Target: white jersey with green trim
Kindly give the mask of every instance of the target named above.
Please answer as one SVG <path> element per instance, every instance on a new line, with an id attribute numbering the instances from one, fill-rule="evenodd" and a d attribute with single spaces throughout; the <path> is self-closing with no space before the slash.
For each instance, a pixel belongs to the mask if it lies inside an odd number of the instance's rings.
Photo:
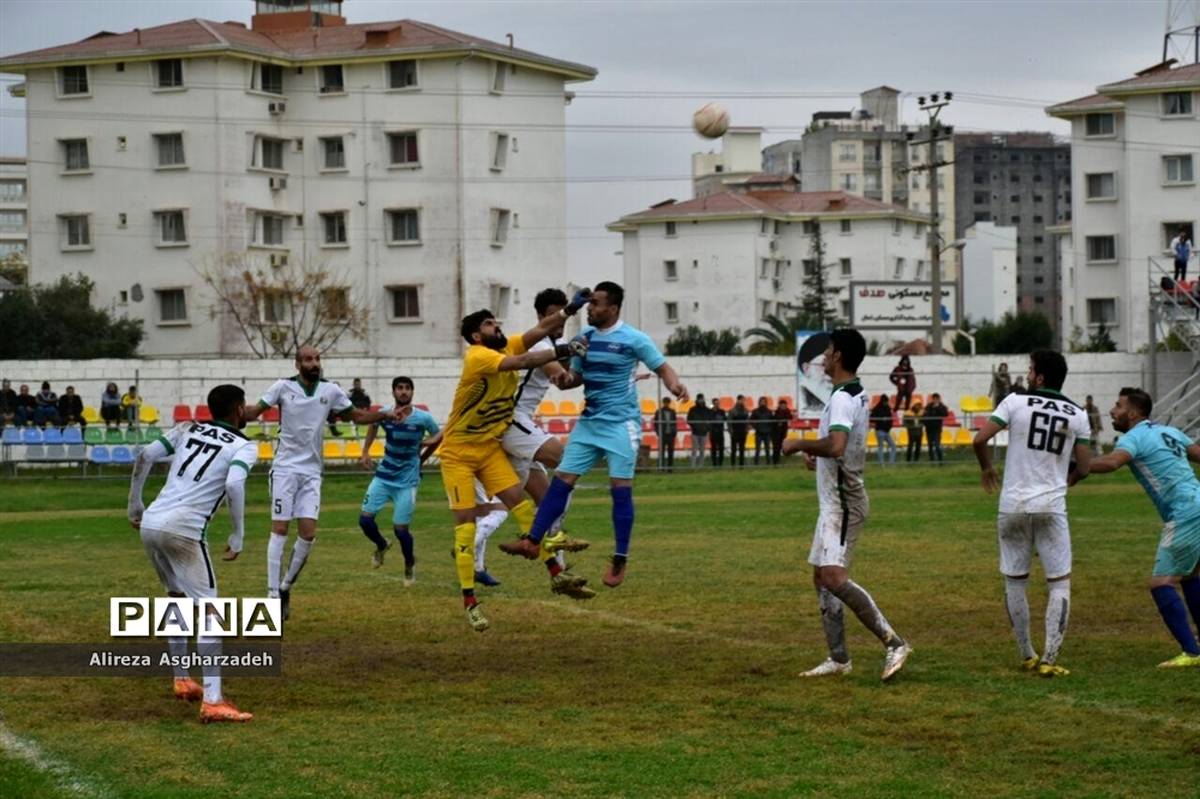
<path id="1" fill-rule="evenodd" d="M 192 422 L 179 425 L 148 446 L 147 455 L 156 460 L 170 458 L 167 483 L 144 512 L 141 523 L 144 528 L 179 534 L 193 539 L 202 539 L 208 522 L 218 509 L 225 496 L 227 477 L 231 469 L 243 469 L 248 473 L 257 460 L 257 445 L 241 432 L 223 423 Z"/>
<path id="2" fill-rule="evenodd" d="M 1008 429 L 1009 433 L 999 513 L 1065 513 L 1068 471 L 1075 444 L 1090 442 L 1090 426 L 1086 412 L 1059 392 L 1040 389 L 1029 393 L 1009 394 L 992 413 L 991 420 Z"/>
<path id="3" fill-rule="evenodd" d="M 321 379 L 310 391 L 295 377 L 277 380 L 261 398 L 259 404 L 264 407 L 278 406 L 280 410 L 279 441 L 271 469 L 272 473 L 293 473 L 320 476 L 323 466 L 323 429 L 331 412 L 342 413 L 353 406 L 342 387 Z"/>
<path id="4" fill-rule="evenodd" d="M 855 378 L 835 387 L 820 417 L 818 436 L 823 439 L 833 430 L 847 433 L 847 444 L 840 458 L 817 457 L 817 484 L 819 505 L 822 512 L 844 512 L 851 507 L 864 504 L 867 498 L 864 479 L 867 434 L 869 423 L 869 405 L 867 396 L 859 380 Z"/>

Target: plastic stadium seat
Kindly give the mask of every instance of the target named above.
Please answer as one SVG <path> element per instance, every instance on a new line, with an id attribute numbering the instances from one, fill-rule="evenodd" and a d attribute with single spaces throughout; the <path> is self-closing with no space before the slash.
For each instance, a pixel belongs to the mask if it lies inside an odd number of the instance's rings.
<path id="1" fill-rule="evenodd" d="M 975 398 L 975 402 L 978 412 L 983 413 L 989 413 L 994 410 L 994 407 L 990 397 L 981 395 Z"/>
<path id="2" fill-rule="evenodd" d="M 908 429 L 900 426 L 896 431 L 895 438 L 895 442 L 898 447 L 906 447 L 909 442 Z"/>
<path id="3" fill-rule="evenodd" d="M 721 409 L 727 412 L 733 409 L 735 398 L 731 396 L 722 396 L 718 398 L 718 404 Z"/>
<path id="4" fill-rule="evenodd" d="M 143 443 L 151 443 L 164 435 L 162 429 L 153 425 L 143 429 Z"/>
<path id="5" fill-rule="evenodd" d="M 944 446 L 954 446 L 955 442 L 954 433 L 948 429 L 943 428 L 941 435 L 941 444 Z"/>
<path id="6" fill-rule="evenodd" d="M 65 459 L 72 461 L 83 462 L 87 460 L 87 451 L 85 445 L 81 444 L 70 444 L 66 446 Z"/>
<path id="7" fill-rule="evenodd" d="M 354 459 L 356 460 L 363 455 L 363 451 L 362 442 L 358 440 L 351 440 L 346 443 L 345 448 L 345 457 L 349 459 Z"/>
<path id="8" fill-rule="evenodd" d="M 125 437 L 123 431 L 118 427 L 111 427 L 105 429 L 105 443 L 109 445 L 119 445 L 125 443 Z"/>
<path id="9" fill-rule="evenodd" d="M 14 427 L 6 427 L 3 431 L 1 442 L 5 445 L 20 445 L 22 441 L 21 429 Z"/>
<path id="10" fill-rule="evenodd" d="M 803 435 L 806 440 L 818 440 L 819 436 L 818 431 L 810 428 L 804 431 Z"/>
<path id="11" fill-rule="evenodd" d="M 692 443 L 692 435 L 689 433 L 682 436 L 678 442 L 677 448 L 686 451 L 690 450 Z"/>
<path id="12" fill-rule="evenodd" d="M 100 465 L 111 463 L 112 459 L 111 452 L 107 446 L 93 446 L 89 453 L 89 462 Z"/>
<path id="13" fill-rule="evenodd" d="M 948 409 L 948 413 L 944 421 L 944 424 L 949 427 L 958 427 L 961 423 L 953 410 Z"/>
<path id="14" fill-rule="evenodd" d="M 642 432 L 646 433 L 655 432 L 655 426 L 653 421 L 644 419 L 642 425 Z"/>
<path id="15" fill-rule="evenodd" d="M 972 446 L 974 438 L 970 430 L 965 427 L 960 427 L 955 434 L 955 444 L 959 446 Z"/>
<path id="16" fill-rule="evenodd" d="M 49 428 L 44 431 L 43 438 L 43 442 L 48 445 L 53 444 L 58 445 L 63 443 L 63 436 L 61 431 L 56 428 Z"/>
<path id="17" fill-rule="evenodd" d="M 27 445 L 38 445 L 42 443 L 43 439 L 43 434 L 41 430 L 35 427 L 23 428 L 22 435 L 22 442 Z"/>
<path id="18" fill-rule="evenodd" d="M 647 447 L 650 451 L 656 451 L 658 448 L 658 440 L 657 435 L 650 433 L 652 434 L 646 434 L 642 436 L 642 445 Z"/>
<path id="19" fill-rule="evenodd" d="M 562 416 L 578 416 L 580 412 L 580 408 L 574 401 L 568 400 L 562 400 L 558 406 L 558 414 Z"/>
<path id="20" fill-rule="evenodd" d="M 102 422 L 102 418 L 95 407 L 91 406 L 85 406 L 82 415 L 83 420 L 90 424 L 96 424 Z"/>
<path id="21" fill-rule="evenodd" d="M 62 461 L 66 460 L 66 447 L 62 444 L 46 445 L 44 457 L 47 461 Z"/>
<path id="22" fill-rule="evenodd" d="M 548 421 L 547 432 L 554 435 L 558 435 L 565 434 L 569 432 L 566 422 L 560 418 L 553 418 Z"/>
<path id="23" fill-rule="evenodd" d="M 688 433 L 691 429 L 689 424 L 687 423 L 686 418 L 683 414 L 678 414 L 676 420 L 676 428 L 679 433 Z"/>
<path id="24" fill-rule="evenodd" d="M 537 410 L 537 414 L 541 416 L 553 416 L 557 415 L 557 406 L 555 402 L 548 400 L 542 400 L 539 404 Z"/>
<path id="25" fill-rule="evenodd" d="M 868 448 L 876 448 L 878 445 L 878 441 L 876 431 L 872 428 L 868 433 L 866 441 Z"/>
<path id="26" fill-rule="evenodd" d="M 919 403 L 923 406 L 926 404 L 925 399 L 922 394 L 917 393 L 913 393 L 910 400 L 910 407 L 914 404 Z"/>
<path id="27" fill-rule="evenodd" d="M 173 421 L 177 424 L 192 421 L 192 411 L 189 405 L 175 405 L 173 412 Z"/>
<path id="28" fill-rule="evenodd" d="M 46 456 L 45 448 L 41 445 L 28 445 L 25 451 L 24 460 L 29 461 L 40 461 L 45 460 Z"/>
<path id="29" fill-rule="evenodd" d="M 981 429 L 985 425 L 988 420 L 987 417 L 981 415 L 975 417 L 973 421 L 973 428 L 977 430 Z"/>
<path id="30" fill-rule="evenodd" d="M 213 421 L 211 411 L 207 405 L 203 404 L 198 404 L 195 409 L 194 419 L 198 422 L 209 422 Z"/>
<path id="31" fill-rule="evenodd" d="M 567 420 L 566 419 L 567 428 L 568 432 L 573 431 L 577 423 L 577 419 L 572 418 Z"/>
<path id="32" fill-rule="evenodd" d="M 148 404 L 143 404 L 139 410 L 139 420 L 142 425 L 150 425 L 156 423 L 159 419 L 159 413 L 156 407 Z"/>
<path id="33" fill-rule="evenodd" d="M 124 443 L 128 445 L 135 445 L 142 444 L 145 440 L 142 430 L 135 428 L 128 428 L 125 432 Z"/>
<path id="34" fill-rule="evenodd" d="M 971 414 L 977 412 L 974 396 L 970 395 L 960 395 L 959 408 L 965 414 Z"/>
<path id="35" fill-rule="evenodd" d="M 680 417 L 682 417 L 695 406 L 695 401 L 689 398 L 688 400 L 677 403 L 675 409 Z"/>
<path id="36" fill-rule="evenodd" d="M 83 433 L 84 442 L 90 445 L 94 445 L 103 444 L 105 439 L 105 429 L 93 426 L 89 426 Z"/>
<path id="37" fill-rule="evenodd" d="M 269 462 L 273 460 L 274 456 L 274 451 L 270 441 L 260 441 L 257 446 L 258 448 L 258 458 L 260 461 Z"/>
<path id="38" fill-rule="evenodd" d="M 260 417 L 259 417 L 262 422 L 278 424 L 280 420 L 280 409 L 276 406 L 272 406 L 269 408 L 265 409 Z"/>
<path id="39" fill-rule="evenodd" d="M 753 450 L 756 445 L 756 435 L 752 429 L 747 433 L 746 444 L 746 448 L 749 450 Z"/>
<path id="40" fill-rule="evenodd" d="M 82 444 L 84 440 L 82 430 L 78 427 L 72 426 L 67 428 L 63 431 L 62 438 L 63 444 L 72 445 Z"/>
<path id="41" fill-rule="evenodd" d="M 777 403 L 786 404 L 787 408 L 795 409 L 796 407 L 795 399 L 790 395 L 780 395 L 777 399 Z"/>
<path id="42" fill-rule="evenodd" d="M 368 451 L 369 456 L 376 459 L 384 457 L 385 453 L 385 446 L 383 440 L 377 438 L 370 447 Z"/>
<path id="43" fill-rule="evenodd" d="M 112 463 L 126 465 L 134 463 L 134 455 L 131 449 L 125 446 L 117 446 L 113 448 L 111 453 Z"/>
<path id="44" fill-rule="evenodd" d="M 324 442 L 323 455 L 324 459 L 342 459 L 345 455 L 345 448 L 343 442 L 339 440 L 330 440 Z"/>

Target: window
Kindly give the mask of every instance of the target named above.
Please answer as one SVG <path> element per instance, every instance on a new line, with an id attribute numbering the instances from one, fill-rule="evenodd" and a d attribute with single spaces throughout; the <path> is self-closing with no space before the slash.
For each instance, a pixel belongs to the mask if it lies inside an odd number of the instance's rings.
<path id="1" fill-rule="evenodd" d="M 419 164 L 418 144 L 417 133 L 412 131 L 387 134 L 389 142 L 390 162 L 392 166 L 414 166 Z"/>
<path id="2" fill-rule="evenodd" d="M 1020 161 L 1020 154 L 1015 152 L 1010 153 L 1010 162 L 1017 163 Z"/>
<path id="3" fill-rule="evenodd" d="M 1044 202 L 1044 196 L 1039 194 L 1034 194 L 1032 198 L 1035 203 L 1039 203 Z"/>
<path id="4" fill-rule="evenodd" d="M 1010 175 L 1010 183 L 1020 183 L 1020 175 L 1016 172 L 1012 172 Z"/>
<path id="5" fill-rule="evenodd" d="M 158 244 L 163 245 L 174 245 L 187 243 L 185 224 L 185 215 L 182 210 L 154 211 L 155 224 L 159 237 Z"/>
<path id="6" fill-rule="evenodd" d="M 1162 95 L 1162 114 L 1165 116 L 1192 116 L 1193 110 L 1192 94 L 1188 91 L 1180 92 L 1167 92 Z"/>
<path id="7" fill-rule="evenodd" d="M 64 156 L 64 171 L 73 172 L 82 172 L 90 170 L 90 163 L 88 155 L 88 143 L 86 139 L 61 140 Z"/>
<path id="8" fill-rule="evenodd" d="M 667 260 L 663 262 L 664 264 L 664 279 L 668 281 L 673 281 L 678 279 L 677 270 L 677 262 L 674 260 Z"/>
<path id="9" fill-rule="evenodd" d="M 283 171 L 284 167 L 284 140 L 257 135 L 252 153 L 252 167 L 257 168 Z"/>
<path id="10" fill-rule="evenodd" d="M 23 182 L 19 181 L 0 181 L 0 201 L 7 202 L 19 202 L 24 200 L 25 196 L 25 186 Z"/>
<path id="11" fill-rule="evenodd" d="M 492 208 L 491 213 L 491 245 L 495 247 L 503 246 L 507 239 L 510 222 L 511 212 L 506 209 Z"/>
<path id="12" fill-rule="evenodd" d="M 342 321 L 348 319 L 350 314 L 349 294 L 347 288 L 337 287 L 322 289 L 320 299 L 320 315 L 324 320 L 332 322 Z"/>
<path id="13" fill-rule="evenodd" d="M 277 214 L 259 213 L 256 228 L 258 239 L 257 243 L 266 246 L 282 246 L 284 238 L 284 217 Z"/>
<path id="14" fill-rule="evenodd" d="M 390 321 L 415 321 L 420 319 L 419 287 L 415 285 L 401 285 L 389 287 L 388 292 L 390 296 Z"/>
<path id="15" fill-rule="evenodd" d="M 850 300 L 842 300 L 839 302 L 840 314 L 842 319 L 849 319 L 850 315 Z"/>
<path id="16" fill-rule="evenodd" d="M 1162 156 L 1165 173 L 1165 183 L 1194 183 L 1193 156 L 1189 155 L 1182 155 Z"/>
<path id="17" fill-rule="evenodd" d="M 155 70 L 156 84 L 158 88 L 178 88 L 183 87 L 183 72 L 182 59 L 163 59 L 155 62 Z"/>
<path id="18" fill-rule="evenodd" d="M 512 289 L 510 286 L 501 284 L 492 284 L 490 288 L 490 308 L 494 311 L 496 319 L 501 322 L 508 317 L 510 308 L 510 303 L 512 295 Z"/>
<path id="19" fill-rule="evenodd" d="M 332 65 L 324 65 L 320 67 L 319 84 L 319 88 L 320 94 L 329 94 L 344 93 L 345 89 L 344 85 L 343 70 L 343 66 L 339 64 Z"/>
<path id="20" fill-rule="evenodd" d="M 899 280 L 903 278 L 904 270 L 906 265 L 905 258 L 897 257 L 895 260 L 895 266 L 893 275 L 893 279 Z"/>
<path id="21" fill-rule="evenodd" d="M 1040 172 L 1038 173 L 1034 173 L 1032 179 L 1033 182 L 1043 182 L 1043 176 Z"/>
<path id="22" fill-rule="evenodd" d="M 674 302 L 666 302 L 664 306 L 666 323 L 673 324 L 679 322 L 678 313 L 678 303 Z"/>
<path id="23" fill-rule="evenodd" d="M 850 144 L 841 144 L 839 147 L 839 162 L 853 162 L 857 160 L 858 154 L 857 145 L 852 143 Z"/>
<path id="24" fill-rule="evenodd" d="M 975 172 L 973 180 L 974 184 L 981 185 L 988 183 L 988 172 Z"/>
<path id="25" fill-rule="evenodd" d="M 257 83 L 252 83 L 252 87 L 266 93 L 283 95 L 283 70 L 281 66 L 263 63 L 258 66 L 254 73 Z"/>
<path id="26" fill-rule="evenodd" d="M 893 219 L 893 235 L 901 235 L 903 231 L 903 220 L 896 218 L 898 219 Z"/>
<path id="27" fill-rule="evenodd" d="M 840 274 L 844 277 L 849 277 L 852 272 L 851 258 L 839 258 L 840 268 Z"/>
<path id="28" fill-rule="evenodd" d="M 1086 175 L 1086 196 L 1088 200 L 1115 199 L 1115 173 L 1109 172 L 1107 173 L 1095 173 Z"/>
<path id="29" fill-rule="evenodd" d="M 261 295 L 260 321 L 267 324 L 285 323 L 290 319 L 291 305 L 288 292 L 280 290 L 266 290 Z"/>
<path id="30" fill-rule="evenodd" d="M 419 218 L 419 213 L 417 209 L 397 209 L 387 211 L 388 231 L 388 244 L 411 243 L 419 243 L 420 239 Z"/>
<path id="31" fill-rule="evenodd" d="M 775 235 L 781 235 L 783 228 L 783 224 L 780 220 L 775 220 L 773 224 L 773 231 Z"/>
<path id="32" fill-rule="evenodd" d="M 388 63 L 388 85 L 390 89 L 401 89 L 414 87 L 418 86 L 417 73 L 417 62 L 413 60 L 396 60 Z"/>
<path id="33" fill-rule="evenodd" d="M 323 153 L 323 169 L 330 170 L 346 169 L 345 148 L 343 137 L 337 137 L 326 137 L 320 139 Z"/>
<path id="34" fill-rule="evenodd" d="M 1014 195 L 1010 195 L 1010 202 L 1011 202 L 1015 203 L 1020 201 L 1020 195 L 1016 194 L 1012 194 Z"/>
<path id="35" fill-rule="evenodd" d="M 1085 132 L 1087 136 L 1110 136 L 1115 135 L 1115 115 L 1111 113 L 1094 113 L 1092 114 L 1087 114 L 1085 120 Z"/>
<path id="36" fill-rule="evenodd" d="M 1088 324 L 1093 325 L 1103 324 L 1110 327 L 1117 323 L 1116 308 L 1116 298 L 1092 298 L 1087 300 Z"/>
<path id="37" fill-rule="evenodd" d="M 182 133 L 153 134 L 156 147 L 158 167 L 172 167 L 185 165 L 185 159 Z"/>
<path id="38" fill-rule="evenodd" d="M 1111 262 L 1116 260 L 1115 236 L 1107 235 L 1103 236 L 1086 236 L 1086 243 L 1087 261 L 1092 262 Z"/>
<path id="39" fill-rule="evenodd" d="M 923 260 L 918 260 L 916 264 L 915 277 L 916 280 L 924 280 L 925 276 L 926 262 Z"/>
<path id="40" fill-rule="evenodd" d="M 1034 236 L 1033 239 L 1034 244 L 1044 244 L 1044 237 L 1039 235 L 1040 236 Z"/>
<path id="41" fill-rule="evenodd" d="M 673 237 L 677 235 L 677 223 L 674 221 L 669 221 L 665 223 L 665 235 L 668 237 Z"/>
<path id="42" fill-rule="evenodd" d="M 506 164 L 507 153 L 509 148 L 509 136 L 504 133 L 494 133 L 492 144 L 493 148 L 491 166 L 492 171 L 502 171 Z"/>
<path id="43" fill-rule="evenodd" d="M 1169 221 L 1162 223 L 1161 227 L 1164 252 L 1171 252 L 1172 248 L 1172 243 L 1181 230 L 1185 231 L 1189 242 L 1192 242 L 1191 246 L 1194 248 L 1194 232 L 1192 223 L 1185 221 Z"/>
<path id="44" fill-rule="evenodd" d="M 7 232 L 20 231 L 24 229 L 26 220 L 24 211 L 0 211 L 0 232 Z"/>
<path id="45" fill-rule="evenodd" d="M 90 92 L 87 66 L 68 66 L 62 68 L 60 74 L 60 92 L 62 96 L 81 95 L 88 95 Z"/>
<path id="46" fill-rule="evenodd" d="M 817 263 L 815 259 L 802 259 L 802 265 L 803 275 L 806 277 L 811 277 L 817 274 Z"/>
<path id="47" fill-rule="evenodd" d="M 496 62 L 494 65 L 491 91 L 495 93 L 499 93 L 504 91 L 506 83 L 506 77 L 508 70 L 508 65 L 502 62 Z"/>
<path id="48" fill-rule="evenodd" d="M 853 174 L 843 174 L 841 182 L 841 187 L 843 190 L 852 192 L 857 190 L 857 175 Z"/>
<path id="49" fill-rule="evenodd" d="M 320 213 L 323 229 L 323 244 L 328 245 L 343 245 L 347 243 L 346 220 L 346 211 L 341 211 Z"/>
<path id="50" fill-rule="evenodd" d="M 1033 215 L 1033 224 L 1043 224 L 1045 218 L 1041 215 Z"/>
<path id="51" fill-rule="evenodd" d="M 85 214 L 60 215 L 60 243 L 62 249 L 91 249 L 89 216 Z"/>
<path id="52" fill-rule="evenodd" d="M 770 220 L 764 218 L 760 220 L 760 234 L 765 235 L 768 233 L 770 226 Z"/>
<path id="53" fill-rule="evenodd" d="M 185 292 L 183 288 L 173 289 L 155 290 L 158 298 L 159 322 L 164 323 L 187 322 L 187 314 Z"/>
<path id="54" fill-rule="evenodd" d="M 760 306 L 760 319 L 765 319 L 769 316 L 771 311 L 771 306 L 769 301 L 761 301 Z"/>
<path id="55" fill-rule="evenodd" d="M 807 220 L 802 223 L 802 231 L 804 235 L 812 235 L 816 233 L 817 229 L 817 223 L 811 220 Z"/>
<path id="56" fill-rule="evenodd" d="M 841 219 L 840 222 L 840 232 L 843 234 L 850 234 L 852 231 L 852 221 L 848 219 Z"/>
<path id="57" fill-rule="evenodd" d="M 985 192 L 974 192 L 974 204 L 981 205 L 989 203 L 989 195 Z"/>
<path id="58" fill-rule="evenodd" d="M 765 278 L 768 276 L 770 260 L 766 258 L 761 258 L 759 278 Z"/>
<path id="59" fill-rule="evenodd" d="M 1044 264 L 1044 257 L 1039 255 L 1040 256 L 1034 256 L 1034 264 Z M 1039 283 L 1043 282 L 1043 279 L 1039 277 L 1040 278 L 1035 278 L 1035 283 Z"/>
<path id="60" fill-rule="evenodd" d="M 1012 215 L 1010 219 L 1011 224 L 1017 225 L 1020 224 L 1020 215 Z"/>

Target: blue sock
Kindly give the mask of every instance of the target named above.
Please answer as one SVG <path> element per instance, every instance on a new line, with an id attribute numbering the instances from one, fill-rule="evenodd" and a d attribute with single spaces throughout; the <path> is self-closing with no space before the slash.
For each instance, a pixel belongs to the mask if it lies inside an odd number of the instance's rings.
<path id="1" fill-rule="evenodd" d="M 538 507 L 529 535 L 534 542 L 540 542 L 557 518 L 562 515 L 566 508 L 569 497 L 574 487 L 555 476 L 552 481 L 541 503 Z"/>
<path id="2" fill-rule="evenodd" d="M 1180 584 L 1185 600 L 1193 621 L 1196 626 L 1200 629 L 1200 577 L 1190 577 L 1182 579 Z"/>
<path id="3" fill-rule="evenodd" d="M 407 526 L 394 525 L 394 533 L 399 542 L 406 565 L 411 565 L 415 562 L 414 553 L 414 540 L 412 535 Z"/>
<path id="4" fill-rule="evenodd" d="M 630 542 L 634 520 L 634 508 L 632 496 L 632 487 L 628 486 L 611 487 L 611 494 L 613 502 L 612 511 L 612 517 L 615 539 L 615 546 L 614 555 L 622 558 L 628 556 Z"/>
<path id="5" fill-rule="evenodd" d="M 1197 643 L 1189 622 L 1187 609 L 1178 591 L 1171 585 L 1154 587 L 1151 592 L 1165 623 L 1180 645 L 1183 651 L 1191 655 L 1200 655 L 1200 647 Z"/>
<path id="6" fill-rule="evenodd" d="M 386 549 L 387 545 L 386 541 L 381 535 L 374 517 L 365 514 L 361 514 L 359 520 L 359 525 L 366 537 L 374 543 L 378 549 Z"/>

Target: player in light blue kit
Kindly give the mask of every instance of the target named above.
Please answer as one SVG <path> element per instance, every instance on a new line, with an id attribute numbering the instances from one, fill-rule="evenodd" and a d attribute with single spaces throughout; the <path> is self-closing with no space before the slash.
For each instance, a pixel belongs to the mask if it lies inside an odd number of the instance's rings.
<path id="1" fill-rule="evenodd" d="M 1150 583 L 1151 593 L 1166 625 L 1182 648 L 1182 653 L 1160 664 L 1160 668 L 1200 667 L 1200 646 L 1189 622 L 1189 611 L 1194 622 L 1200 626 L 1200 485 L 1191 466 L 1192 462 L 1200 463 L 1200 446 L 1178 429 L 1150 421 L 1152 402 L 1150 395 L 1140 388 L 1122 388 L 1110 414 L 1114 430 L 1123 433 L 1110 454 L 1091 459 L 1090 473 L 1112 472 L 1127 464 L 1155 505 L 1164 523 Z M 1176 584 L 1182 588 L 1183 599 L 1176 588 Z"/>
<path id="2" fill-rule="evenodd" d="M 383 409 L 386 414 L 397 408 L 401 409 L 401 421 L 386 420 L 368 427 L 361 463 L 368 469 L 373 465 L 368 453 L 381 425 L 385 434 L 385 454 L 377 468 L 363 500 L 359 524 L 364 533 L 376 546 L 372 565 L 378 569 L 383 563 L 384 555 L 391 545 L 380 533 L 374 516 L 390 501 L 393 505 L 393 531 L 400 544 L 404 559 L 404 586 L 411 586 L 415 580 L 414 540 L 409 529 L 420 479 L 421 450 L 427 436 L 436 436 L 440 428 L 430 413 L 412 406 L 414 383 L 409 377 L 399 376 L 391 382 L 394 404 Z"/>
<path id="3" fill-rule="evenodd" d="M 636 387 L 636 371 L 639 361 L 657 374 L 675 397 L 686 400 L 689 392 L 647 334 L 623 323 L 619 318 L 624 294 L 622 287 L 606 280 L 595 287 L 588 304 L 588 325 L 580 335 L 588 341 L 587 355 L 571 359 L 570 370 L 557 381 L 560 389 L 584 386 L 585 408 L 570 436 L 561 462 L 537 513 L 529 535 L 500 546 L 502 551 L 532 559 L 538 555 L 541 539 L 564 511 L 570 494 L 580 476 L 587 473 L 602 455 L 607 462 L 613 503 L 612 516 L 616 547 L 602 582 L 615 589 L 624 580 L 634 517 L 632 486 L 641 433 L 641 413 Z"/>

